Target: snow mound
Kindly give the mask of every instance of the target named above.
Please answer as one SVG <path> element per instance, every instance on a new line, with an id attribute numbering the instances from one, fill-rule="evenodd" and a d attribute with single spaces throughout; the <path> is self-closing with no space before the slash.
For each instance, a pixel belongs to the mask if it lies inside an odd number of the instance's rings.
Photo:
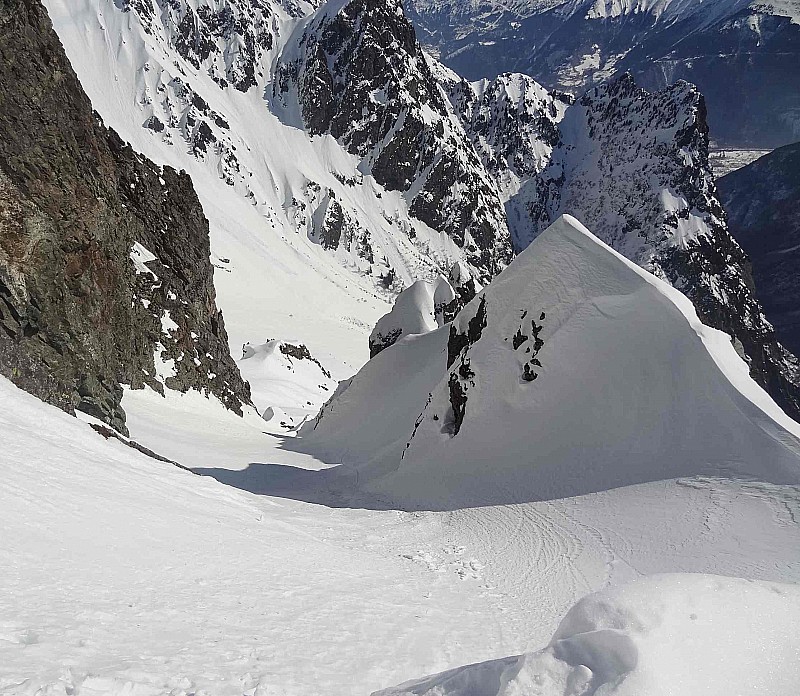
<path id="1" fill-rule="evenodd" d="M 800 483 L 800 430 L 752 380 L 727 335 L 703 325 L 685 296 L 629 261 L 596 238 L 574 218 L 562 216 L 458 314 L 451 326 L 419 337 L 408 336 L 367 364 L 323 409 L 315 423 L 303 429 L 307 445 L 328 459 L 359 468 L 359 482 L 366 490 L 409 508 L 438 509 L 554 499 L 640 483 L 698 475 L 752 478 L 771 483 Z"/>
<path id="2" fill-rule="evenodd" d="M 243 377 L 250 383 L 254 403 L 261 413 L 264 420 L 282 431 L 293 427 L 315 413 L 334 391 L 336 384 L 329 371 L 313 356 L 305 345 L 277 340 L 269 340 L 261 345 L 246 344 L 242 347 L 243 355 L 238 364 Z"/>
<path id="3" fill-rule="evenodd" d="M 667 574 L 643 578 L 632 583 L 592 594 L 579 601 L 566 615 L 548 647 L 539 652 L 467 666 L 377 693 L 383 696 L 515 696 L 523 694 L 541 696 L 641 696 L 676 696 L 680 694 L 702 694 L 706 696 L 726 696 L 739 693 L 785 695 L 795 692 L 800 679 L 800 636 L 795 629 L 800 616 L 800 586 L 707 575 Z"/>
<path id="4" fill-rule="evenodd" d="M 377 323 L 369 338 L 370 352 L 372 357 L 406 335 L 426 333 L 444 325 L 453 319 L 458 306 L 456 291 L 444 277 L 438 276 L 433 281 L 419 280 L 399 294 L 391 311 L 382 317 Z"/>

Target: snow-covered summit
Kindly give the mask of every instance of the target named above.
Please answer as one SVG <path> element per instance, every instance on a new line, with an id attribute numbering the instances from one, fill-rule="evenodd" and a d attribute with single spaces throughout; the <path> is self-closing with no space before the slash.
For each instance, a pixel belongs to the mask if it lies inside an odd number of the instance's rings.
<path id="1" fill-rule="evenodd" d="M 303 430 L 309 446 L 358 470 L 360 484 L 375 494 L 408 504 L 435 509 L 551 499 L 649 481 L 722 473 L 776 483 L 800 483 L 800 430 L 749 377 L 746 364 L 738 357 L 726 335 L 701 324 L 690 302 L 679 292 L 611 250 L 572 217 L 561 217 L 459 313 L 451 326 L 405 340 L 382 352 L 337 392 L 315 422 Z"/>

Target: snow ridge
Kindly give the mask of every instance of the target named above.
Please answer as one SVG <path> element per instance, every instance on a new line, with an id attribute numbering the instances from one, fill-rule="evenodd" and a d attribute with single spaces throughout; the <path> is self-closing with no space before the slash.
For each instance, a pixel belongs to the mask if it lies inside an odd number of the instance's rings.
<path id="1" fill-rule="evenodd" d="M 318 454 L 358 469 L 361 486 L 398 504 L 442 509 L 548 500 L 642 482 L 718 472 L 795 485 L 800 481 L 800 430 L 749 377 L 747 366 L 736 354 L 727 336 L 702 324 L 685 296 L 612 250 L 571 217 L 563 216 L 516 258 L 511 265 L 460 312 L 450 326 L 404 340 L 382 352 L 338 392 L 303 433 Z"/>

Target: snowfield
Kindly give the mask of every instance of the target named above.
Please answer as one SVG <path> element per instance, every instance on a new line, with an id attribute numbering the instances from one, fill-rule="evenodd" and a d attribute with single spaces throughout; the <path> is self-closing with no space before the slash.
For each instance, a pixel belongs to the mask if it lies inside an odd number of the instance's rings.
<path id="1" fill-rule="evenodd" d="M 611 696 L 702 694 L 724 696 L 737 693 L 758 694 L 795 694 L 800 677 L 800 642 L 795 627 L 800 615 L 800 589 L 794 585 L 755 582 L 715 576 L 673 574 L 649 577 L 624 586 L 589 595 L 569 611 L 549 645 L 541 652 L 469 666 L 381 692 L 381 696 L 508 696 L 520 694 L 606 695 Z M 725 670 L 710 669 L 710 665 L 726 664 Z"/>
<path id="2" fill-rule="evenodd" d="M 467 317 L 484 294 L 489 299 L 485 335 L 466 349 L 484 392 L 470 395 L 461 433 L 434 450 L 412 450 L 395 485 L 403 504 L 391 504 L 386 487 L 392 477 L 372 479 L 364 454 L 384 445 L 382 465 L 392 464 L 395 441 L 407 435 L 408 394 L 423 393 L 447 367 L 447 328 L 407 337 L 378 355 L 327 406 L 319 428 L 336 417 L 344 429 L 360 417 L 373 427 L 330 440 L 333 448 L 351 436 L 352 451 L 321 452 L 317 438 L 272 427 L 253 411 L 239 418 L 196 393 L 128 391 L 123 401 L 133 439 L 203 476 L 142 455 L 0 380 L 0 477 L 0 692 L 5 694 L 266 695 L 368 694 L 406 682 L 397 693 L 448 695 L 684 694 L 698 684 L 697 693 L 754 693 L 789 696 L 798 682 L 800 491 L 793 426 L 752 382 L 724 337 L 701 326 L 682 296 L 609 250 L 574 221 L 567 220 L 539 240 L 461 312 Z M 614 377 L 620 361 L 626 365 L 624 388 L 600 390 L 609 413 L 649 374 L 653 422 L 635 401 L 641 424 L 676 423 L 670 441 L 653 431 L 628 458 L 619 448 L 580 470 L 564 448 L 602 434 L 586 417 L 606 418 L 590 397 L 603 374 Z M 511 384 L 498 421 L 491 417 L 492 373 L 501 381 L 515 352 L 501 340 L 507 324 L 491 301 L 512 292 L 518 304 L 541 303 L 560 330 L 542 329 L 541 376 L 527 385 Z M 566 430 L 560 446 L 562 481 L 548 473 L 551 462 L 519 435 L 522 414 L 529 413 L 522 435 L 538 434 L 537 405 L 516 390 L 537 387 L 544 403 L 582 413 L 584 430 Z M 244 352 L 253 372 L 281 367 L 273 343 Z M 693 369 L 668 383 L 658 378 L 661 350 Z M 612 336 L 638 335 L 637 351 L 615 358 Z M 590 346 L 604 370 L 590 370 L 577 356 Z M 381 400 L 368 389 L 373 370 L 384 380 Z M 504 456 L 503 439 L 513 448 L 527 442 L 528 455 Z M 496 443 L 495 457 L 481 451 L 476 433 Z M 477 505 L 475 480 L 496 502 Z M 452 457 L 453 445 L 462 441 L 472 457 Z M 653 438 L 660 443 L 661 459 L 641 446 Z M 546 270 L 559 261 L 564 285 Z M 572 391 L 572 382 L 587 384 L 579 399 Z M 568 361 L 563 371 L 546 346 Z M 736 461 L 728 455 L 749 440 Z M 686 457 L 685 444 L 704 445 Z M 434 437 L 424 424 L 416 437 Z M 255 393 L 269 394 L 270 379 Z M 699 421 L 690 431 L 684 417 Z"/>

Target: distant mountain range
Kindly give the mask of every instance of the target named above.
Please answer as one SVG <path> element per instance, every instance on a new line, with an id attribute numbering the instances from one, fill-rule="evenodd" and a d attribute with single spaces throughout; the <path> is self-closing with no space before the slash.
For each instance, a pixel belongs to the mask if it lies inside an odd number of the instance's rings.
<path id="1" fill-rule="evenodd" d="M 758 0 L 526 0 L 503 2 L 497 0 L 407 0 L 407 9 L 420 34 L 421 41 L 450 67 L 471 80 L 511 71 L 526 72 L 546 87 L 579 93 L 599 81 L 628 70 L 645 89 L 658 90 L 681 78 L 695 84 L 707 98 L 712 139 L 726 145 L 772 148 L 800 139 L 800 25 L 800 2 L 793 0 L 762 1 Z"/>

